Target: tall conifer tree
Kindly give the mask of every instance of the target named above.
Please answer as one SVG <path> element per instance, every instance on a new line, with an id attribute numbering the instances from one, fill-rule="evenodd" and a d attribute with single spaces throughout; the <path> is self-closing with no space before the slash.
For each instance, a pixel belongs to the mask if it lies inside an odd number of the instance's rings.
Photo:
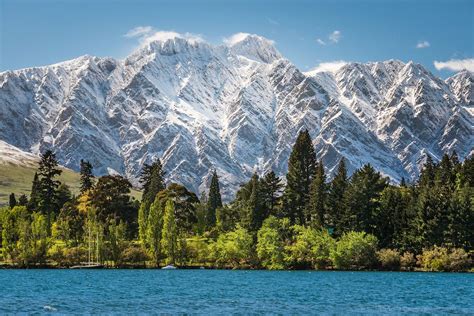
<path id="1" fill-rule="evenodd" d="M 338 168 L 334 177 L 329 186 L 328 201 L 328 207 L 329 205 L 328 214 L 328 225 L 333 228 L 336 235 L 342 234 L 343 228 L 342 226 L 345 214 L 345 210 L 344 195 L 348 185 L 348 177 L 345 162 L 343 157 L 338 164 Z"/>
<path id="2" fill-rule="evenodd" d="M 310 187 L 316 168 L 317 163 L 314 148 L 308 130 L 306 130 L 299 133 L 288 161 L 287 185 L 284 194 L 284 215 L 290 218 L 291 222 L 303 224 L 305 223 L 305 210 L 308 206 L 309 202 L 309 197 Z"/>
<path id="3" fill-rule="evenodd" d="M 211 181 L 208 198 L 208 208 L 207 219 L 208 227 L 212 227 L 215 226 L 216 220 L 216 212 L 217 208 L 222 207 L 222 201 L 220 191 L 220 187 L 217 172 L 214 170 Z"/>
<path id="4" fill-rule="evenodd" d="M 315 175 L 312 181 L 310 195 L 310 201 L 307 210 L 307 216 L 306 220 L 320 227 L 324 227 L 326 224 L 326 211 L 327 197 L 328 193 L 327 190 L 326 177 L 322 160 L 318 164 Z"/>
<path id="5" fill-rule="evenodd" d="M 82 194 L 86 191 L 91 189 L 93 185 L 93 181 L 94 177 L 93 172 L 92 173 L 93 168 L 90 162 L 81 159 L 80 164 L 80 168 L 81 186 L 80 190 Z"/>

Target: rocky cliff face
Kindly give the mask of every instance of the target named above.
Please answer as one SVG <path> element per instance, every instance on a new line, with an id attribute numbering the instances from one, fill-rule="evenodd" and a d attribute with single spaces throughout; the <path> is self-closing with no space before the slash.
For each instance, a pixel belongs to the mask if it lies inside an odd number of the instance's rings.
<path id="1" fill-rule="evenodd" d="M 470 154 L 474 146 L 473 127 L 473 74 L 462 72 L 444 81 L 436 77 L 420 65 L 392 60 L 367 64 L 348 63 L 336 71 L 303 73 L 276 50 L 271 41 L 255 35 L 244 35 L 237 41 L 219 46 L 178 37 L 164 41 L 151 42 L 123 60 L 86 56 L 54 65 L 0 73 L 0 139 L 23 150 L 36 153 L 53 146 L 62 165 L 78 170 L 80 159 L 89 159 L 98 174 L 117 172 L 135 180 L 144 164 L 158 157 L 162 159 L 168 180 L 182 183 L 197 192 L 206 189 L 211 169 L 217 169 L 227 197 L 255 171 L 262 172 L 272 169 L 279 174 L 285 173 L 292 145 L 299 131 L 307 128 L 313 138 L 318 158 L 323 160 L 329 172 L 333 171 L 341 157 L 346 158 L 350 172 L 368 162 L 395 181 L 417 177 L 425 152 L 437 159 L 446 151 L 456 150 L 461 158 Z"/>

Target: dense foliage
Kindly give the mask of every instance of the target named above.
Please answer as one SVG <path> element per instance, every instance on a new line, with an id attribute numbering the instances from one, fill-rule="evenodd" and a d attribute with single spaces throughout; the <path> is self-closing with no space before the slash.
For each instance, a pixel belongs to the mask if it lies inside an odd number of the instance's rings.
<path id="1" fill-rule="evenodd" d="M 332 179 L 328 180 L 323 162 L 317 160 L 309 133 L 305 130 L 299 134 L 290 157 L 286 184 L 272 171 L 259 175 L 255 173 L 248 182 L 242 184 L 233 201 L 227 204 L 222 203 L 218 173 L 210 170 L 209 192 L 200 198 L 180 184 L 166 183 L 160 159 L 144 166 L 141 179 L 143 194 L 141 203 L 130 197 L 131 183 L 119 175 L 95 178 L 90 162 L 81 161 L 81 191 L 76 197 L 56 178 L 61 173 L 53 151 L 45 151 L 33 180 L 30 197 L 10 195 L 9 206 L 0 209 L 1 257 L 5 263 L 21 266 L 42 265 L 70 266 L 84 262 L 96 262 L 114 266 L 146 266 L 155 267 L 167 264 L 233 268 L 299 269 L 363 269 L 451 271 L 472 270 L 472 255 L 474 243 L 474 157 L 468 157 L 461 163 L 455 153 L 443 156 L 438 164 L 428 155 L 418 181 L 408 184 L 404 179 L 396 186 L 367 163 L 349 177 L 344 160 L 340 161 Z"/>

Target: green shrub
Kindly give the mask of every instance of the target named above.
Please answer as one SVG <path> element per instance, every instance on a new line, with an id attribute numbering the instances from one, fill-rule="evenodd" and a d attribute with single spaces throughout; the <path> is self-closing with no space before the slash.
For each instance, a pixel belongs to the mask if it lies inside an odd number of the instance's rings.
<path id="1" fill-rule="evenodd" d="M 219 235 L 218 240 L 210 245 L 211 256 L 215 261 L 218 266 L 228 266 L 235 268 L 246 266 L 251 259 L 253 239 L 247 230 L 237 225 L 237 228 L 233 231 Z"/>
<path id="2" fill-rule="evenodd" d="M 398 270 L 400 269 L 401 261 L 400 254 L 397 250 L 389 249 L 382 249 L 376 253 L 379 261 L 382 268 L 386 270 Z"/>
<path id="3" fill-rule="evenodd" d="M 371 268 L 377 263 L 377 256 L 376 254 L 378 241 L 376 237 L 370 234 L 363 232 L 352 232 L 343 234 L 343 235 L 332 250 L 330 254 L 331 259 L 335 267 L 339 269 L 366 268 Z"/>
<path id="4" fill-rule="evenodd" d="M 124 249 L 122 253 L 122 261 L 126 263 L 135 264 L 145 264 L 145 263 L 149 258 L 146 252 L 139 246 L 133 246 L 133 245 Z"/>
<path id="5" fill-rule="evenodd" d="M 286 233 L 290 227 L 288 219 L 277 219 L 275 216 L 271 216 L 265 220 L 257 235 L 258 239 L 257 246 L 257 255 L 260 260 L 262 266 L 268 269 L 274 270 L 283 269 L 287 267 L 285 260 L 286 255 L 285 251 L 286 239 Z"/>
<path id="6" fill-rule="evenodd" d="M 448 248 L 436 246 L 430 249 L 424 249 L 422 253 L 417 256 L 417 263 L 423 270 L 430 271 L 445 271 L 449 264 Z"/>
<path id="7" fill-rule="evenodd" d="M 291 245 L 286 247 L 288 254 L 286 258 L 286 261 L 294 265 L 302 267 L 323 268 L 331 264 L 330 255 L 330 251 L 335 245 L 335 241 L 326 230 L 319 230 L 309 227 L 296 225 L 292 227 L 294 232 L 295 237 L 294 241 Z"/>
<path id="8" fill-rule="evenodd" d="M 449 254 L 449 265 L 448 270 L 451 271 L 469 271 L 469 270 L 472 266 L 472 261 L 469 256 L 469 255 L 464 249 L 460 248 L 453 248 Z"/>
<path id="9" fill-rule="evenodd" d="M 416 264 L 416 260 L 414 254 L 409 252 L 405 252 L 400 258 L 400 266 L 405 270 L 411 270 L 414 268 Z"/>

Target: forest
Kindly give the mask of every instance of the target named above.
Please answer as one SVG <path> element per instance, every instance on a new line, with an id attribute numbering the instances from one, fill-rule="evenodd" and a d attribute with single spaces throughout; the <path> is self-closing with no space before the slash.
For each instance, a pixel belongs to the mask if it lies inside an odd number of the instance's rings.
<path id="1" fill-rule="evenodd" d="M 112 268 L 158 268 L 171 263 L 180 268 L 279 269 L 393 270 L 412 271 L 473 271 L 474 219 L 474 156 L 469 156 L 461 163 L 455 152 L 445 154 L 438 163 L 427 155 L 419 178 L 412 182 L 405 181 L 395 184 L 367 163 L 349 176 L 344 159 L 340 160 L 333 177 L 329 179 L 322 161 L 318 161 L 308 130 L 298 134 L 288 161 L 288 171 L 284 180 L 271 171 L 263 175 L 254 174 L 247 183 L 243 183 L 231 202 L 224 204 L 220 192 L 219 175 L 211 169 L 212 178 L 207 192 L 199 197 L 181 184 L 165 182 L 166 174 L 159 159 L 144 166 L 139 180 L 143 194 L 140 201 L 130 197 L 131 182 L 119 175 L 94 176 L 92 164 L 84 159 L 80 162 L 81 190 L 77 195 L 57 179 L 61 172 L 54 151 L 48 150 L 42 154 L 29 196 L 11 194 L 9 205 L 0 209 L 0 267 L 66 267 L 93 262 Z"/>

